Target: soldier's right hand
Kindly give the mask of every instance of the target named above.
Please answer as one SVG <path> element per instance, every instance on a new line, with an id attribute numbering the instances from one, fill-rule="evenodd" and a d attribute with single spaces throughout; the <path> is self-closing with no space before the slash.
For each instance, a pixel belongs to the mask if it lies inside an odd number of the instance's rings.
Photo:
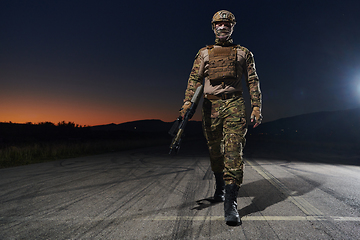
<path id="1" fill-rule="evenodd" d="M 180 112 L 180 116 L 184 117 L 184 116 L 186 112 L 191 106 L 192 103 L 190 101 L 186 101 L 181 108 L 179 112 Z"/>
<path id="2" fill-rule="evenodd" d="M 255 128 L 260 125 L 263 117 L 262 117 L 260 108 L 258 107 L 254 107 L 250 117 L 252 124 L 255 120 L 255 123 L 253 127 L 254 128 Z"/>

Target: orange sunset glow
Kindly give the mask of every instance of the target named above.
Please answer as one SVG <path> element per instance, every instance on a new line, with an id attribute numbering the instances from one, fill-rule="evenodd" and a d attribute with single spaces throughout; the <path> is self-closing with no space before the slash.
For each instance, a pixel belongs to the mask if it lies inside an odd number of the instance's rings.
<path id="1" fill-rule="evenodd" d="M 0 122 L 26 123 L 27 122 L 37 123 L 42 122 L 50 122 L 57 123 L 62 121 L 69 122 L 73 122 L 80 125 L 93 126 L 114 123 L 118 124 L 125 122 L 148 119 L 159 119 L 166 122 L 174 121 L 177 117 L 179 107 L 175 107 L 168 103 L 160 101 L 154 103 L 140 99 L 136 101 L 126 97 L 121 98 L 122 95 L 115 99 L 108 96 L 100 98 L 96 94 L 92 99 L 88 96 L 77 97 L 69 96 L 64 97 L 57 93 L 49 94 L 33 91 L 29 91 L 11 95 L 9 94 L 0 96 Z M 192 120 L 201 120 L 199 109 Z M 173 101 L 180 102 L 179 106 L 182 101 Z"/>
<path id="2" fill-rule="evenodd" d="M 24 123 L 28 122 L 37 123 L 46 121 L 56 123 L 63 121 L 68 122 L 73 122 L 77 124 L 90 126 L 114 123 L 120 123 L 138 120 L 149 119 L 159 119 L 170 122 L 175 120 L 176 116 L 176 111 L 167 114 L 160 110 L 146 109 L 139 110 L 128 106 L 119 106 L 115 108 L 112 106 L 100 105 L 102 106 L 84 105 L 75 103 L 63 102 L 57 102 L 49 104 L 47 103 L 40 103 L 33 100 L 25 101 L 20 99 L 18 102 L 5 105 L 1 104 L 0 111 L 1 122 L 5 122 Z"/>

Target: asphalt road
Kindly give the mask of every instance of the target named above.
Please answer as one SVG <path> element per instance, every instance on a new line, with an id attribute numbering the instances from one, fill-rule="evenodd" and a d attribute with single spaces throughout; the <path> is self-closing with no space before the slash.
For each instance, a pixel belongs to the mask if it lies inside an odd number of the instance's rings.
<path id="1" fill-rule="evenodd" d="M 307 153 L 296 148 L 283 150 L 274 154 L 273 148 L 265 149 L 259 154 L 250 149 L 246 156 L 245 179 L 238 196 L 238 207 L 242 220 L 242 226 L 230 227 L 225 224 L 223 216 L 223 204 L 213 204 L 206 199 L 214 194 L 214 180 L 210 169 L 206 150 L 185 144 L 180 155 L 170 157 L 167 153 L 167 146 L 70 159 L 5 169 L 0 169 L 0 239 L 174 239 L 360 239 L 360 169 L 357 155 L 345 155 L 308 149 Z"/>

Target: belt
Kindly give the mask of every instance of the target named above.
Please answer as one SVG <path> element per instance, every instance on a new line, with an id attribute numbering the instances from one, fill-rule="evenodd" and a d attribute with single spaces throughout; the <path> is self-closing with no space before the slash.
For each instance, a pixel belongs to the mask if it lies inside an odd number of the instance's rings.
<path id="1" fill-rule="evenodd" d="M 209 100 L 224 100 L 239 96 L 243 95 L 242 94 L 241 92 L 234 92 L 232 93 L 224 93 L 216 95 L 210 94 L 204 94 L 204 98 L 208 99 Z"/>

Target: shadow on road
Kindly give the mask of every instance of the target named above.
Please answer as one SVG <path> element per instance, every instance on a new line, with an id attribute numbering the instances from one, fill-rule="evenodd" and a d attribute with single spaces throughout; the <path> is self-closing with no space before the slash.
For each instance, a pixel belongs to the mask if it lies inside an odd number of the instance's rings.
<path id="1" fill-rule="evenodd" d="M 309 192 L 320 186 L 322 184 L 312 181 L 307 184 L 303 184 L 296 189 L 292 189 L 291 195 L 287 195 L 286 193 L 280 191 L 275 187 L 266 179 L 262 179 L 257 181 L 245 184 L 241 186 L 239 191 L 238 200 L 240 206 L 243 198 L 251 198 L 252 200 L 250 204 L 243 208 L 238 211 L 241 217 L 254 213 L 263 211 L 267 208 L 273 205 L 286 200 L 290 196 L 295 197 L 304 195 Z M 197 206 L 190 209 L 193 210 L 202 210 L 214 206 L 218 204 L 224 204 L 221 202 L 215 202 L 212 197 L 201 199 L 196 201 Z M 281 178 L 279 179 L 275 179 L 281 182 L 293 182 L 297 179 L 287 178 Z"/>
<path id="2" fill-rule="evenodd" d="M 276 188 L 266 179 L 262 179 L 257 181 L 245 184 L 241 186 L 238 197 L 238 203 L 242 202 L 242 198 L 248 197 L 252 198 L 251 204 L 239 210 L 239 215 L 242 217 L 253 213 L 260 212 L 273 205 L 285 200 L 290 196 L 282 192 L 281 192 Z M 301 196 L 313 190 L 321 185 L 320 183 L 312 182 L 310 184 L 302 185 L 301 188 L 294 189 L 294 190 L 290 195 L 294 197 L 297 196 Z M 296 179 L 285 178 L 280 178 L 279 181 L 284 182 L 292 182 Z"/>
<path id="3" fill-rule="evenodd" d="M 213 201 L 215 200 L 211 197 L 203 199 L 201 199 L 196 201 L 196 205 L 197 204 L 199 205 L 195 207 L 190 210 L 201 210 L 206 208 L 211 207 L 218 204 L 223 203 L 221 202 Z"/>

